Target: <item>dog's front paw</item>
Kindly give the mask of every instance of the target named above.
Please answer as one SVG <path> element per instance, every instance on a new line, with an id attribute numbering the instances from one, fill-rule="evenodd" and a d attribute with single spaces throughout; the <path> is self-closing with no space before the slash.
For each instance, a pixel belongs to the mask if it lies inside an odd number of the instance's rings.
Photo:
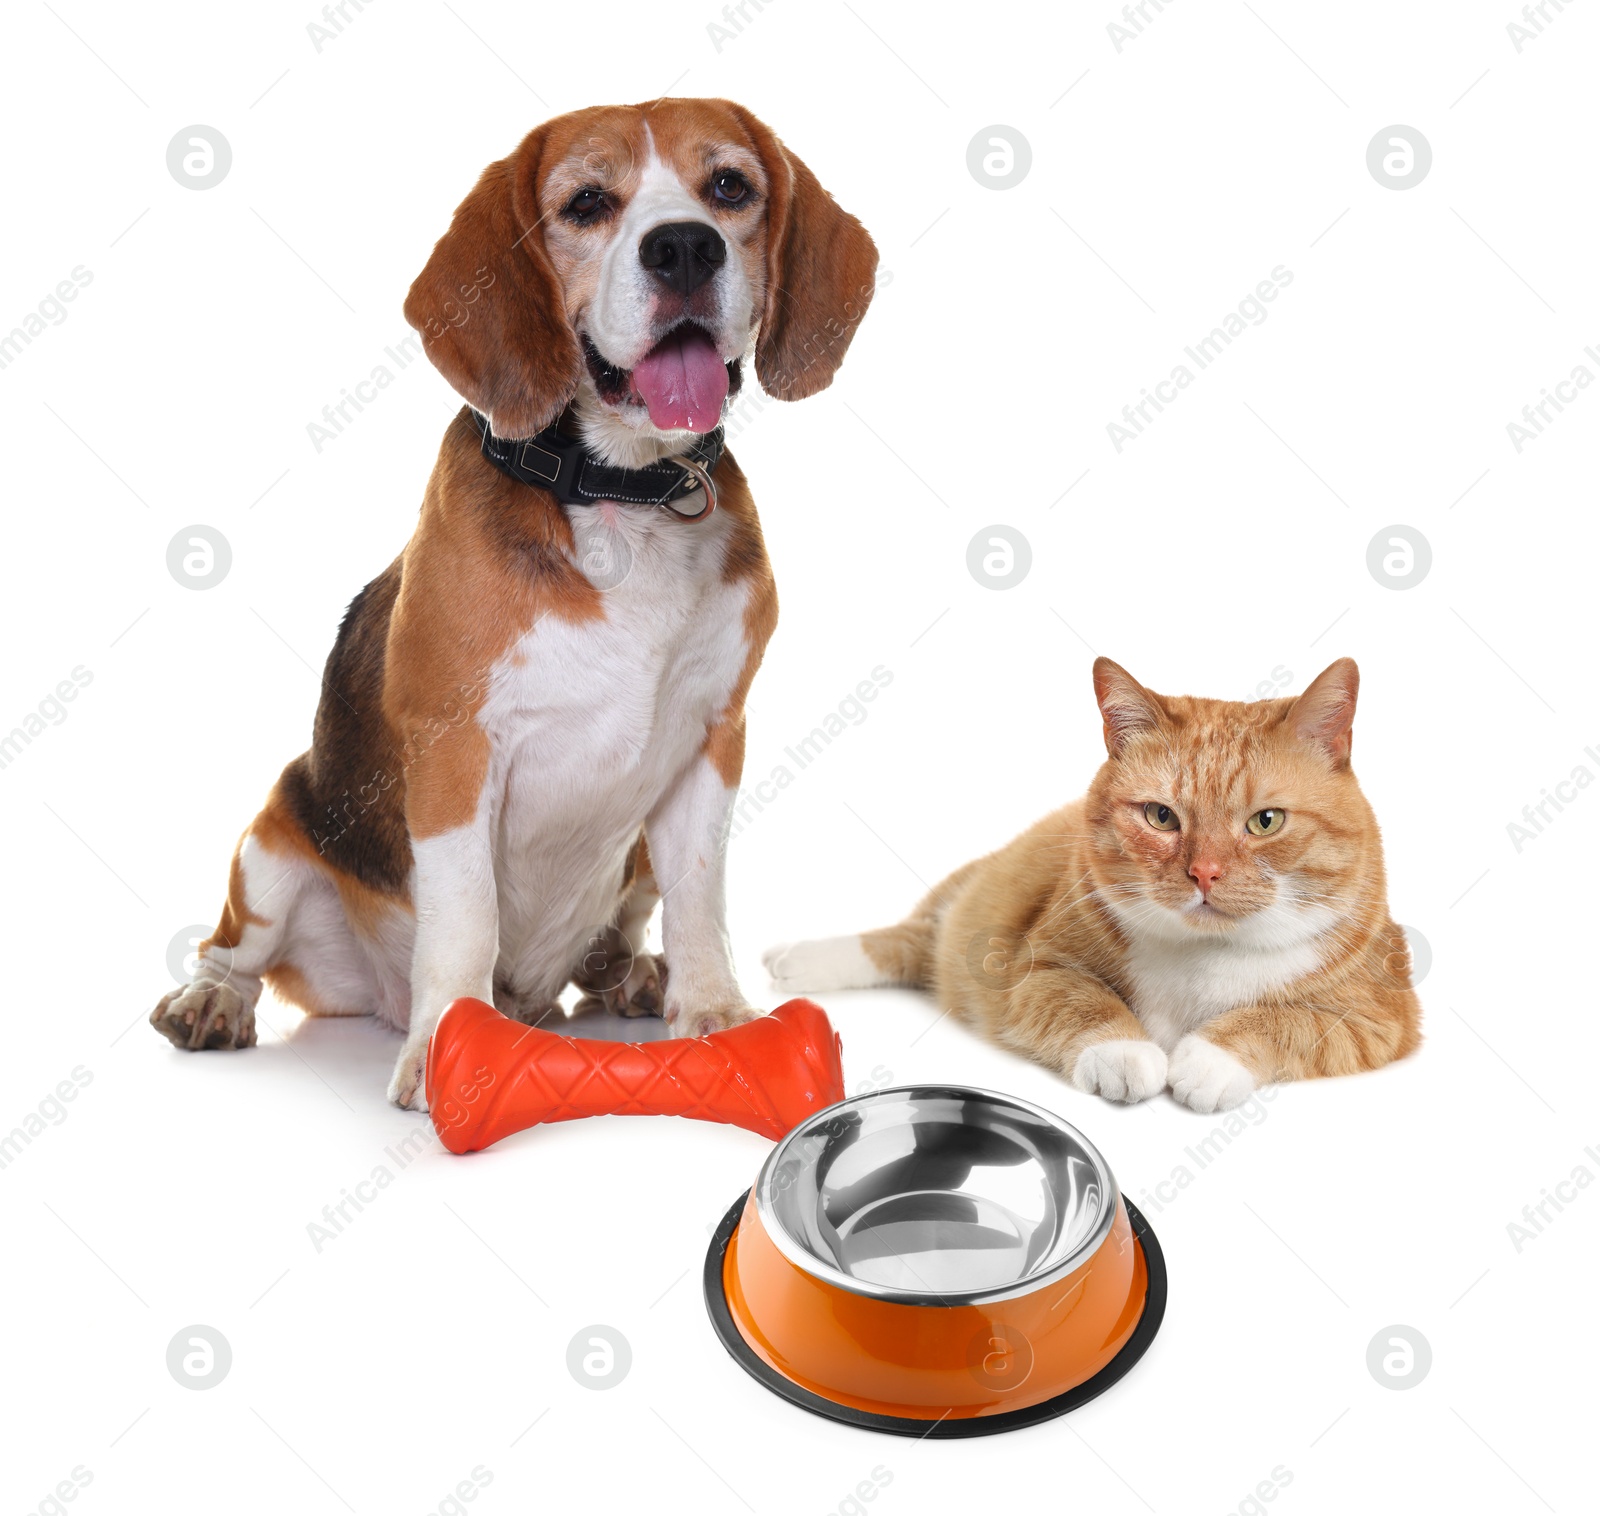
<path id="1" fill-rule="evenodd" d="M 1168 1081 L 1175 1099 L 1196 1111 L 1206 1113 L 1230 1109 L 1246 1101 L 1256 1088 L 1256 1080 L 1249 1070 L 1232 1054 L 1197 1034 L 1189 1034 L 1180 1039 L 1168 1064 Z"/>
<path id="2" fill-rule="evenodd" d="M 764 1015 L 759 1009 L 740 1004 L 732 1004 L 704 1007 L 682 1007 L 672 1004 L 669 998 L 664 1018 L 670 1027 L 675 1038 L 700 1037 L 726 1030 Z"/>
<path id="3" fill-rule="evenodd" d="M 417 1045 L 407 1042 L 398 1059 L 387 1092 L 388 1100 L 402 1108 L 425 1113 L 428 1109 L 425 1090 L 425 1078 L 429 1044 L 426 1039 Z"/>
<path id="4" fill-rule="evenodd" d="M 186 1050 L 214 1050 L 250 1047 L 256 1043 L 254 1005 L 240 991 L 225 983 L 196 982 L 165 994 L 149 1017 L 151 1024 L 177 1047 Z"/>
<path id="5" fill-rule="evenodd" d="M 1070 1072 L 1070 1080 L 1078 1089 L 1113 1101 L 1136 1102 L 1147 1099 L 1161 1091 L 1167 1083 L 1168 1061 L 1165 1053 L 1157 1043 L 1140 1039 L 1109 1039 L 1090 1045 L 1079 1053 Z"/>

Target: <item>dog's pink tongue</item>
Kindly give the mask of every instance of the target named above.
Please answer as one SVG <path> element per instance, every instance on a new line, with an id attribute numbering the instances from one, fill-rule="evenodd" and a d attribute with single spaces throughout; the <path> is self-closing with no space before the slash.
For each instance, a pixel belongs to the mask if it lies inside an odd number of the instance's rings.
<path id="1" fill-rule="evenodd" d="M 717 426 L 729 387 L 727 369 L 706 334 L 693 327 L 683 327 L 668 335 L 637 364 L 632 372 L 633 385 L 646 404 L 652 423 L 660 429 L 685 429 L 706 434 Z"/>

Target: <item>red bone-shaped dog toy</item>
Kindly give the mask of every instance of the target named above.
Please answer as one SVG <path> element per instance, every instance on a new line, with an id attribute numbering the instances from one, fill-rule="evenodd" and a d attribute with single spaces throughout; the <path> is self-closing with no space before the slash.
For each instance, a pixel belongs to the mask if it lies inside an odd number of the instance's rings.
<path id="1" fill-rule="evenodd" d="M 522 1025 L 477 999 L 461 998 L 446 1008 L 431 1037 L 425 1087 L 433 1123 L 445 1147 L 458 1154 L 477 1150 L 536 1124 L 604 1114 L 678 1115 L 739 1126 L 776 1140 L 810 1115 L 844 1097 L 840 1039 L 822 1008 L 807 1000 L 791 1000 L 771 1014 L 705 1038 L 633 1043 L 573 1038 Z"/>

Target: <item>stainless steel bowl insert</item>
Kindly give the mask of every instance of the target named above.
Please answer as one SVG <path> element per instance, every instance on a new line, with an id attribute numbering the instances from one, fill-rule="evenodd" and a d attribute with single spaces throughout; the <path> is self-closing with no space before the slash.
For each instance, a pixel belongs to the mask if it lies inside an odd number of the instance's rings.
<path id="1" fill-rule="evenodd" d="M 758 1214 L 773 1243 L 795 1266 L 841 1289 L 882 1300 L 932 1306 L 955 1306 L 1007 1299 L 1040 1289 L 1080 1267 L 1105 1239 L 1116 1217 L 1118 1188 L 1101 1154 L 1080 1132 L 1049 1112 L 1013 1097 L 968 1087 L 929 1085 L 892 1088 L 845 1100 L 818 1113 L 788 1134 L 771 1153 L 755 1184 Z"/>

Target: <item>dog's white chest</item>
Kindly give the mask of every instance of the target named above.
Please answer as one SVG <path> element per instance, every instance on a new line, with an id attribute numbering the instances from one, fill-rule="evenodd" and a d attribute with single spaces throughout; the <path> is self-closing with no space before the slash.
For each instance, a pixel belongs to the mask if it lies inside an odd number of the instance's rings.
<path id="1" fill-rule="evenodd" d="M 604 618 L 576 623 L 548 615 L 524 634 L 496 668 L 480 718 L 491 740 L 491 767 L 503 798 L 505 822 L 541 830 L 567 823 L 601 829 L 635 827 L 703 743 L 707 727 L 724 709 L 747 657 L 743 615 L 747 589 L 722 581 L 723 533 L 719 525 L 675 523 L 638 511 L 601 506 L 577 512 L 574 527 L 579 565 L 604 591 Z"/>

